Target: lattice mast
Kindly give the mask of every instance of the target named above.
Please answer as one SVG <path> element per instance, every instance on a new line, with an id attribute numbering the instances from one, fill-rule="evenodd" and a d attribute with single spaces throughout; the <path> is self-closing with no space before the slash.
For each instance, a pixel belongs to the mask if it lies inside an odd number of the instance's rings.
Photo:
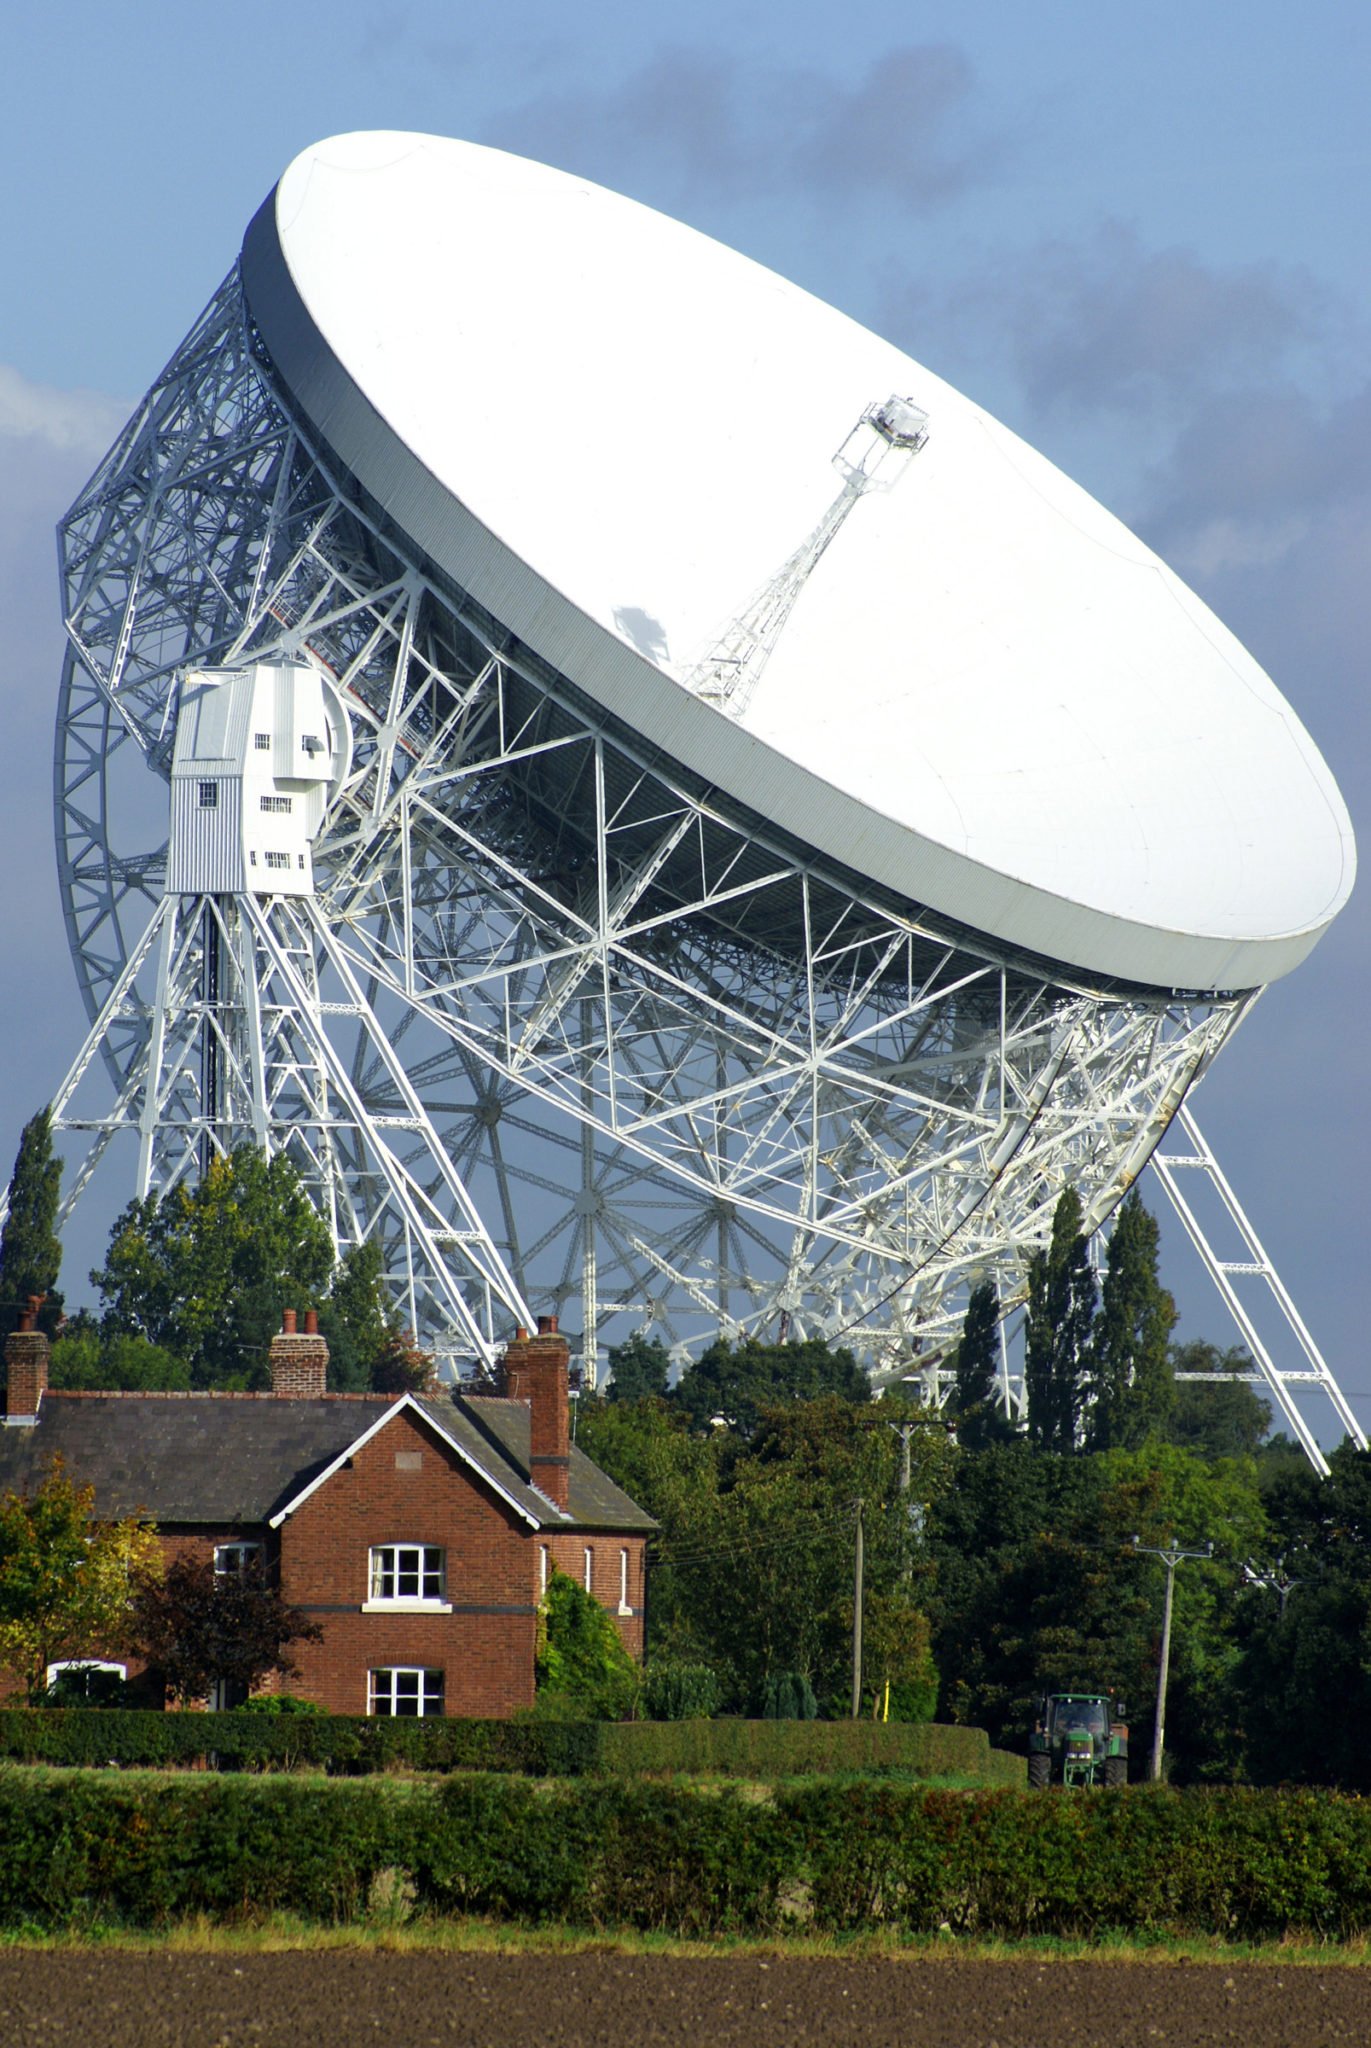
<path id="1" fill-rule="evenodd" d="M 684 679 L 695 695 L 738 718 L 745 710 L 805 584 L 860 498 L 872 489 L 891 489 L 911 457 L 925 445 L 929 432 L 928 415 L 910 400 L 897 395 L 869 404 L 833 456 L 832 463 L 842 479 L 842 486 L 813 530 L 739 616 L 733 620 L 707 656 Z"/>

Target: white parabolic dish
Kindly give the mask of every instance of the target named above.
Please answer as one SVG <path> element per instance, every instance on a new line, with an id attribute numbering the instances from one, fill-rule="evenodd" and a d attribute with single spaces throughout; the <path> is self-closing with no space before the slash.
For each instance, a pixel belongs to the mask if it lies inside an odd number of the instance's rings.
<path id="1" fill-rule="evenodd" d="M 295 159 L 247 232 L 243 288 L 278 375 L 306 420 L 415 544 L 540 656 L 648 741 L 797 838 L 906 900 L 1084 973 L 1188 990 L 1254 988 L 1294 968 L 1347 900 L 1356 866 L 1350 821 L 1328 767 L 1273 683 L 1208 609 L 1126 528 L 1028 446 L 935 375 L 829 306 L 695 231 L 582 180 L 484 147 L 430 137 L 374 132 L 324 141 Z M 929 414 L 929 441 L 891 491 L 864 495 L 809 579 L 747 708 L 736 718 L 699 699 L 682 681 L 813 528 L 838 488 L 829 460 L 869 401 L 904 395 Z"/>

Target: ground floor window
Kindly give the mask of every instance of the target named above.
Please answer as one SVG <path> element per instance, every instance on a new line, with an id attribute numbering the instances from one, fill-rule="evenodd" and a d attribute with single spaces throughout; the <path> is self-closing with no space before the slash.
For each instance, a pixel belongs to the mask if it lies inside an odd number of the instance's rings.
<path id="1" fill-rule="evenodd" d="M 440 1669 L 413 1667 L 391 1667 L 372 1670 L 369 1674 L 368 1712 L 374 1715 L 418 1717 L 441 1716 L 444 1712 L 444 1672 Z"/>
<path id="2" fill-rule="evenodd" d="M 127 1674 L 125 1663 L 100 1660 L 60 1660 L 46 1666 L 46 1681 L 52 1703 L 70 1706 L 100 1705 L 120 1697 Z"/>

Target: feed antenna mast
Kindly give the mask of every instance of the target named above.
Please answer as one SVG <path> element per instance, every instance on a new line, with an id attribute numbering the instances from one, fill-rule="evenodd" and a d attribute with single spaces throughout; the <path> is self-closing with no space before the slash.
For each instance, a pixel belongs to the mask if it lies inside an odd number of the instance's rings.
<path id="1" fill-rule="evenodd" d="M 925 445 L 929 431 L 928 415 L 907 398 L 894 394 L 885 401 L 868 405 L 831 460 L 842 478 L 842 487 L 808 537 L 728 628 L 708 655 L 685 678 L 686 685 L 695 695 L 738 718 L 743 714 L 807 580 L 859 500 L 870 489 L 890 490 L 911 457 Z"/>

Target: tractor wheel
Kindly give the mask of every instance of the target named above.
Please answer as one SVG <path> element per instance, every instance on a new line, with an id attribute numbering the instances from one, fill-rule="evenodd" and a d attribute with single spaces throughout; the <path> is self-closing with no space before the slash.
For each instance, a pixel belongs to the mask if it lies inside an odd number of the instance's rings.
<path id="1" fill-rule="evenodd" d="M 1028 1780 L 1030 1788 L 1042 1789 L 1048 1787 L 1050 1775 L 1050 1759 L 1045 1753 L 1032 1753 L 1028 1760 Z"/>
<path id="2" fill-rule="evenodd" d="M 1123 1756 L 1109 1756 L 1105 1763 L 1105 1787 L 1120 1787 L 1127 1784 L 1127 1758 Z"/>

